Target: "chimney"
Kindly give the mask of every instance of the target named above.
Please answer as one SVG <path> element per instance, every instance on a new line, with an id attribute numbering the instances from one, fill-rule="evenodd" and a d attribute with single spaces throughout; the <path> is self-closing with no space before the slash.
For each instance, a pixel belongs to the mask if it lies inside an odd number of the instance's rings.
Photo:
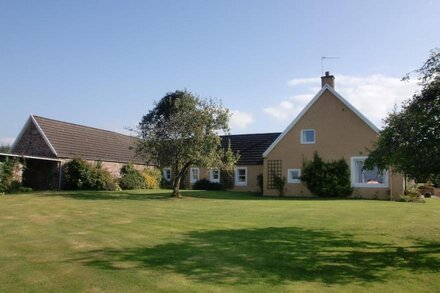
<path id="1" fill-rule="evenodd" d="M 321 77 L 321 83 L 323 88 L 325 84 L 327 84 L 331 87 L 334 88 L 335 86 L 335 78 L 332 74 L 331 76 L 329 71 L 326 71 L 324 76 Z"/>

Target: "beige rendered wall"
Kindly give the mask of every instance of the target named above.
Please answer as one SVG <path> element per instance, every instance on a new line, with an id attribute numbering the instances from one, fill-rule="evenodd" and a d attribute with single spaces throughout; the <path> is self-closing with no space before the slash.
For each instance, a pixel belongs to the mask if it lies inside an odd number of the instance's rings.
<path id="1" fill-rule="evenodd" d="M 344 158 L 350 166 L 351 157 L 358 156 L 367 156 L 368 152 L 366 148 L 370 148 L 377 137 L 378 134 L 327 89 L 321 96 L 285 136 L 279 142 L 264 160 L 264 195 L 278 195 L 277 190 L 267 190 L 267 160 L 282 160 L 282 176 L 287 177 L 287 169 L 301 169 L 304 159 L 312 159 L 315 151 L 326 160 L 332 160 Z M 369 198 L 389 198 L 389 188 L 355 188 L 354 196 Z M 291 196 L 310 196 L 311 194 L 304 184 L 300 184 L 286 183 L 286 195 Z M 300 144 L 300 135 L 301 129 L 316 129 L 316 144 Z M 389 181 L 397 184 L 394 179 Z"/>
<path id="2" fill-rule="evenodd" d="M 263 172 L 263 166 L 261 165 L 249 165 L 245 166 L 237 165 L 237 167 L 246 167 L 247 169 L 247 185 L 243 186 L 235 186 L 231 189 L 234 191 L 258 192 L 257 176 Z M 210 180 L 210 169 L 205 167 L 198 167 L 199 169 L 199 179 L 205 179 Z M 188 177 L 189 175 L 190 171 L 188 169 Z M 221 176 L 220 178 L 220 182 L 222 180 Z M 188 178 L 188 183 L 189 181 L 189 177 Z"/>

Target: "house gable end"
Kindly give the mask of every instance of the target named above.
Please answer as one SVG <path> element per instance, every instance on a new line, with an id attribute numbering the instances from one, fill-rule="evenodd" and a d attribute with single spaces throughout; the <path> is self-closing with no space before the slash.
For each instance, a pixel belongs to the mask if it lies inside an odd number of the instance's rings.
<path id="1" fill-rule="evenodd" d="M 41 128 L 35 120 L 33 116 L 31 115 L 25 124 L 20 133 L 16 139 L 11 149 L 11 153 L 15 154 L 31 156 L 44 157 L 57 157 L 57 153 L 48 140 Z"/>
<path id="2" fill-rule="evenodd" d="M 380 130 L 361 113 L 330 86 L 326 84 L 322 88 L 298 115 L 288 126 L 283 132 L 269 147 L 263 154 L 263 157 L 267 157 L 278 144 L 294 127 L 312 107 L 327 91 L 331 94 L 360 119 L 361 121 L 377 134 Z"/>

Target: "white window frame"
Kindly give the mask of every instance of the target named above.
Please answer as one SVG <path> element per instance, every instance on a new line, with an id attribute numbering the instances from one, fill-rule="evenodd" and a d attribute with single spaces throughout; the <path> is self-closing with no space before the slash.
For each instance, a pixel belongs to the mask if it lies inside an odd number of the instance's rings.
<path id="1" fill-rule="evenodd" d="M 248 168 L 246 167 L 236 167 L 235 170 L 235 186 L 247 186 L 248 172 Z M 237 179 L 239 179 L 239 170 L 245 170 L 245 181 L 241 182 Z"/>
<path id="2" fill-rule="evenodd" d="M 165 168 L 163 168 L 163 176 L 166 181 L 170 182 L 171 180 L 172 175 L 171 172 L 171 168 L 167 167 Z M 167 178 L 166 173 L 167 175 L 167 171 L 169 171 L 170 176 L 171 177 Z"/>
<path id="3" fill-rule="evenodd" d="M 315 144 L 316 142 L 316 130 L 314 129 L 302 129 L 301 128 L 300 137 L 301 144 Z M 313 131 L 314 137 L 314 138 L 313 142 L 308 142 L 304 140 L 304 132 L 306 132 L 307 131 Z"/>
<path id="4" fill-rule="evenodd" d="M 210 171 L 210 182 L 219 183 L 220 183 L 220 169 L 216 168 L 211 168 Z M 214 171 L 218 171 L 218 178 L 216 179 L 214 179 Z"/>
<path id="5" fill-rule="evenodd" d="M 389 175 L 387 170 L 384 170 L 384 183 L 375 184 L 361 183 L 357 183 L 356 180 L 356 166 L 355 162 L 359 160 L 363 160 L 367 159 L 367 156 L 354 156 L 356 157 L 351 157 L 351 163 L 350 167 L 351 175 L 351 183 L 352 187 L 371 188 L 388 188 L 389 186 Z"/>
<path id="6" fill-rule="evenodd" d="M 297 184 L 302 182 L 301 181 L 300 179 L 292 179 L 290 178 L 290 174 L 288 174 L 292 171 L 296 171 L 298 172 L 298 176 L 301 177 L 301 169 L 288 169 L 287 172 L 287 183 Z"/>
<path id="7" fill-rule="evenodd" d="M 190 183 L 193 184 L 199 180 L 200 178 L 200 169 L 197 167 L 191 167 L 190 170 L 190 175 L 189 173 L 190 179 Z M 192 175 L 193 175 L 193 171 L 197 170 L 195 171 L 197 171 L 197 179 L 194 179 Z"/>

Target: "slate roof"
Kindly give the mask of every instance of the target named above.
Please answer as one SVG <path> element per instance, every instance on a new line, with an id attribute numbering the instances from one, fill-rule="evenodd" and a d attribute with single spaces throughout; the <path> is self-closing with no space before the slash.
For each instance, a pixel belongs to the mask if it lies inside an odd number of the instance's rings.
<path id="1" fill-rule="evenodd" d="M 228 147 L 228 141 L 230 141 L 233 152 L 238 152 L 240 155 L 239 162 L 238 160 L 237 165 L 263 165 L 263 154 L 266 150 L 278 137 L 282 133 L 260 133 L 256 134 L 244 134 L 236 135 L 222 136 L 222 143 L 223 147 Z"/>
<path id="2" fill-rule="evenodd" d="M 38 125 L 55 151 L 58 158 L 72 158 L 79 157 L 84 159 L 126 163 L 126 162 L 145 163 L 135 156 L 135 151 L 129 148 L 133 146 L 135 137 L 133 137 L 110 131 L 96 128 L 52 119 L 34 115 L 31 116 Z M 240 158 L 236 165 L 259 165 L 263 164 L 263 154 L 266 150 L 278 137 L 282 133 L 258 133 L 256 134 L 245 134 L 222 136 L 222 146 L 226 148 L 230 140 L 232 150 L 236 153 L 240 153 Z"/>
<path id="3" fill-rule="evenodd" d="M 41 129 L 56 152 L 58 158 L 72 158 L 79 157 L 83 159 L 127 163 L 127 162 L 144 163 L 141 159 L 135 157 L 135 151 L 129 148 L 133 146 L 135 138 L 133 137 L 106 130 L 55 120 L 38 116 L 33 117 Z"/>

